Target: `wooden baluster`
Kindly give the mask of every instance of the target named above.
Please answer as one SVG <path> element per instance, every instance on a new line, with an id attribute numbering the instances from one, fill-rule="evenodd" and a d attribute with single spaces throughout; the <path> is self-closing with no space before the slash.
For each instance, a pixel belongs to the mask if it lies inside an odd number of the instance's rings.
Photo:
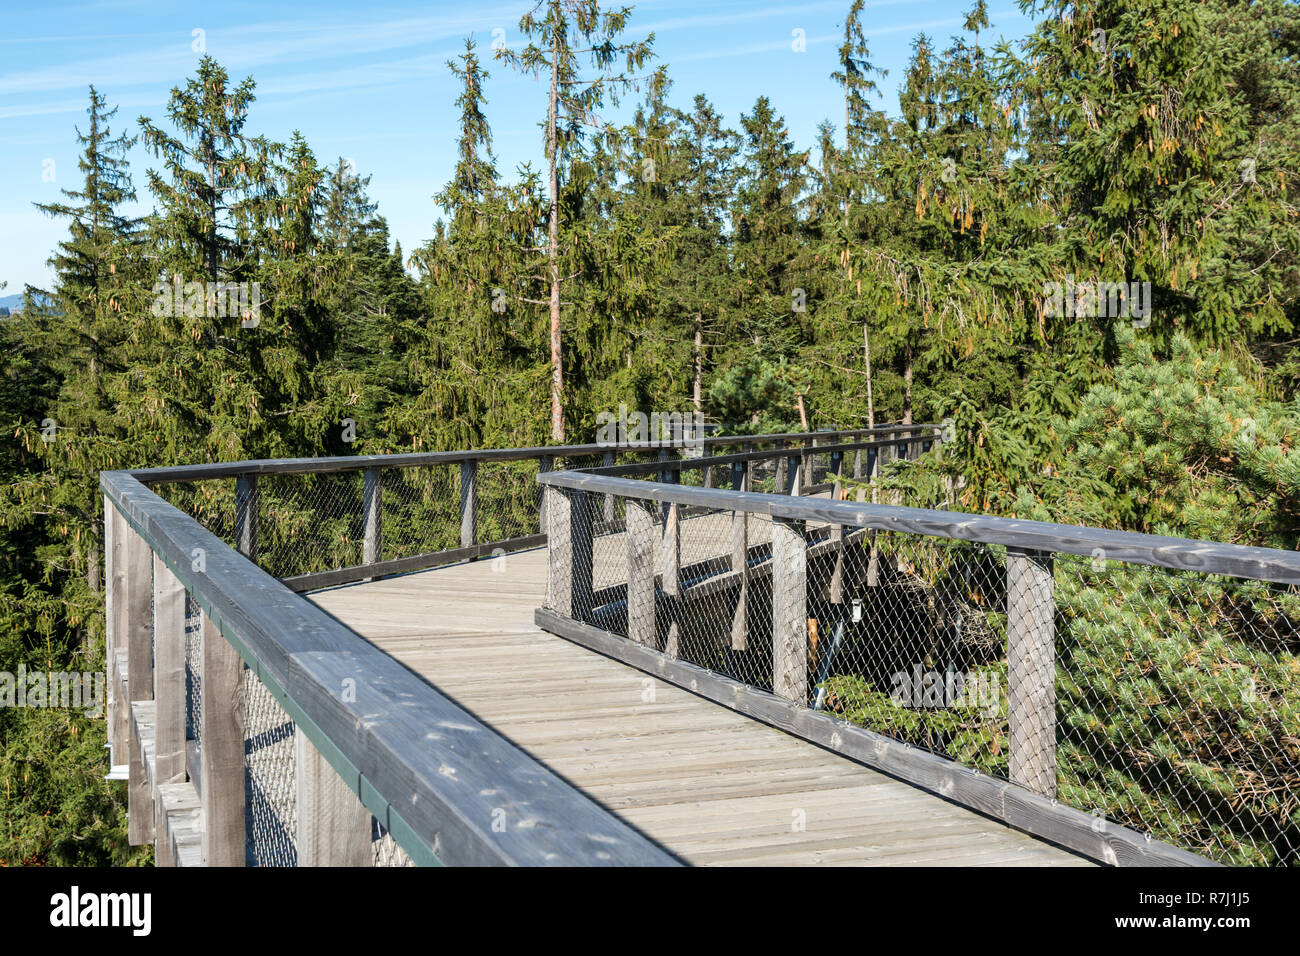
<path id="1" fill-rule="evenodd" d="M 240 867 L 245 866 L 245 734 L 244 665 L 237 650 L 226 640 L 210 617 L 204 614 L 202 634 L 201 729 L 201 756 L 200 793 L 203 823 L 202 853 L 204 865 Z"/>
<path id="2" fill-rule="evenodd" d="M 478 461 L 468 460 L 460 463 L 460 544 L 462 548 L 467 548 L 477 543 L 477 530 L 478 500 L 477 489 Z"/>
<path id="3" fill-rule="evenodd" d="M 363 474 L 363 514 L 364 518 L 363 563 L 369 566 L 378 563 L 382 558 L 382 481 L 381 472 L 378 467 L 366 468 Z"/>
<path id="4" fill-rule="evenodd" d="M 298 866 L 311 867 L 368 867 L 373 865 L 372 816 L 354 792 L 299 728 L 295 734 Z"/>
<path id="5" fill-rule="evenodd" d="M 1056 724 L 1055 715 L 1054 580 L 1052 554 L 1016 548 L 1007 548 L 1009 750 L 1010 781 L 1031 790 L 1052 797 L 1056 795 Z"/>
<path id="6" fill-rule="evenodd" d="M 627 595 L 628 637 L 638 643 L 652 647 L 657 646 L 657 626 L 655 604 L 655 570 L 654 565 L 655 513 L 659 508 L 656 504 L 629 498 L 625 500 L 627 565 L 628 572 Z"/>
<path id="7" fill-rule="evenodd" d="M 665 607 L 668 620 L 664 648 L 666 655 L 676 658 L 679 653 L 680 631 L 680 505 L 668 502 L 664 517 L 664 526 L 661 550 L 661 576 Z"/>
<path id="8" fill-rule="evenodd" d="M 585 621 L 590 615 L 593 600 L 592 535 L 593 531 L 587 494 L 582 492 L 548 487 L 546 506 L 548 517 L 548 588 L 552 608 L 558 613 L 576 620 Z"/>
<path id="9" fill-rule="evenodd" d="M 125 571 L 123 600 L 118 607 L 118 636 L 125 639 L 127 651 L 127 684 L 123 712 L 126 721 L 129 773 L 128 837 L 131 845 L 143 845 L 154 840 L 154 810 L 153 797 L 145 765 L 132 703 L 152 701 L 154 696 L 153 597 L 153 557 L 149 544 L 123 519 L 116 532 L 121 534 Z"/>
<path id="10" fill-rule="evenodd" d="M 237 550 L 256 563 L 258 555 L 258 517 L 260 505 L 260 498 L 257 475 L 239 475 L 236 480 L 236 536 Z"/>
<path id="11" fill-rule="evenodd" d="M 773 693 L 785 699 L 803 705 L 807 705 L 808 681 L 808 645 L 806 537 L 803 522 L 775 517 L 772 522 L 772 604 L 773 640 Z"/>

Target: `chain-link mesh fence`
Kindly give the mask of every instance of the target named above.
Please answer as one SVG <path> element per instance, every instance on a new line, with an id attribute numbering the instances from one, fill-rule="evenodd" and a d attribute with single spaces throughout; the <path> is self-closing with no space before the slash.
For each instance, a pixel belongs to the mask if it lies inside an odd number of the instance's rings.
<path id="1" fill-rule="evenodd" d="M 782 696 L 1094 814 L 1099 829 L 1112 822 L 1229 864 L 1300 864 L 1300 595 L 1294 587 L 1064 554 L 1049 555 L 922 534 L 774 520 L 766 516 L 567 490 L 575 535 L 584 534 L 580 515 L 614 513 L 614 523 L 592 522 L 591 592 L 576 582 L 559 582 L 578 619 Z M 773 638 L 795 627 L 794 649 Z"/>

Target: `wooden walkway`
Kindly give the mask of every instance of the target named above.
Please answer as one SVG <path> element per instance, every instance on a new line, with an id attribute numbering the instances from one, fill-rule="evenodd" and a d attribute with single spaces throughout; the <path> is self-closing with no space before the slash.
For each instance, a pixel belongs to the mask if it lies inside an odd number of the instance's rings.
<path id="1" fill-rule="evenodd" d="M 313 593 L 310 599 L 403 663 L 604 806 L 689 863 L 724 865 L 1092 865 L 1088 860 L 1059 849 L 539 629 L 533 622 L 533 610 L 545 602 L 546 551 L 538 550 Z"/>

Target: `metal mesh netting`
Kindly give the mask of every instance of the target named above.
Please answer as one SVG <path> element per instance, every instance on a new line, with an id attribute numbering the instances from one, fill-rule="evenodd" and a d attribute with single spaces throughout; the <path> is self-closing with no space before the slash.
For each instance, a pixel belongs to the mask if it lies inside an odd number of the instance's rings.
<path id="1" fill-rule="evenodd" d="M 1300 593 L 1264 583 L 1066 555 L 1050 556 L 916 534 L 776 522 L 763 515 L 681 507 L 674 525 L 664 504 L 614 498 L 614 524 L 593 521 L 592 590 L 574 589 L 575 617 L 757 687 L 789 696 L 848 721 L 1092 812 L 1100 829 L 1113 822 L 1230 864 L 1300 864 Z M 799 549 L 796 573 L 773 580 L 774 530 L 783 529 L 777 547 Z M 803 619 L 774 628 L 774 609 L 799 608 Z M 586 513 L 602 515 L 610 496 L 590 493 Z M 793 644 L 774 641 L 774 633 L 795 634 Z"/>
<path id="2" fill-rule="evenodd" d="M 297 789 L 294 724 L 266 687 L 257 678 L 254 672 L 246 668 L 244 672 L 245 738 L 245 800 L 246 858 L 248 866 L 293 866 L 297 864 L 297 829 L 296 825 Z"/>

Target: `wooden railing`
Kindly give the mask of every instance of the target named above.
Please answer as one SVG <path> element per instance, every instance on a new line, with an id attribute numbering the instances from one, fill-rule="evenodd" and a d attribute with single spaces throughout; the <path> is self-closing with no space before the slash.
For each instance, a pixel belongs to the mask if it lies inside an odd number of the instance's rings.
<path id="1" fill-rule="evenodd" d="M 160 865 L 245 865 L 248 849 L 249 811 L 245 788 L 249 680 L 255 680 L 292 723 L 296 861 L 303 865 L 369 865 L 375 819 L 416 864 L 674 864 L 672 857 L 297 592 L 448 563 L 546 542 L 543 532 L 484 542 L 477 526 L 477 471 L 482 462 L 531 460 L 543 477 L 556 461 L 594 455 L 612 466 L 614 450 L 602 444 L 559 447 L 226 463 L 102 473 L 109 589 L 107 605 L 108 717 L 113 763 L 128 769 L 130 840 L 137 844 L 154 842 Z M 259 477 L 362 472 L 363 562 L 280 581 L 259 565 L 259 521 L 264 518 Z M 416 555 L 385 556 L 382 524 L 383 470 L 450 464 L 459 469 L 459 546 Z M 235 525 L 232 545 L 154 492 L 150 486 L 234 478 Z M 705 454 L 727 445 L 776 445 L 754 457 L 899 430 L 888 426 L 876 430 L 703 439 Z M 198 652 L 187 667 L 187 628 L 199 621 Z M 663 449 L 646 445 L 652 468 L 673 469 Z"/>
<path id="2" fill-rule="evenodd" d="M 1212 860 L 1057 800 L 1057 675 L 1053 560 L 1058 555 L 1300 586 L 1300 553 L 937 510 L 822 499 L 748 492 L 746 472 L 762 454 L 740 454 L 715 460 L 734 466 L 731 489 L 686 486 L 671 476 L 666 482 L 643 466 L 548 473 L 537 479 L 546 490 L 550 538 L 548 604 L 535 615 L 539 626 L 723 704 L 1073 850 L 1111 864 L 1206 865 Z M 816 600 L 831 606 L 846 606 L 850 543 L 859 554 L 875 553 L 874 533 L 900 533 L 924 542 L 973 542 L 1005 549 L 1003 595 L 1005 614 L 1009 760 L 1006 778 L 985 774 L 940 755 L 814 709 L 813 561 L 820 561 Z M 771 588 L 770 602 L 762 608 L 772 662 L 763 688 L 726 672 L 716 661 L 687 660 L 678 647 L 683 626 L 693 622 L 708 646 L 746 640 L 747 598 L 759 577 Z M 606 547 L 607 581 L 625 567 L 626 583 L 596 589 L 593 584 L 594 541 L 606 531 L 592 513 L 621 501 L 626 518 L 618 557 Z M 684 527 L 691 512 L 733 529 L 729 555 L 696 554 L 693 568 L 681 554 Z M 745 537 L 755 514 L 771 520 L 771 544 L 756 550 Z M 1294 685 L 1275 716 L 1279 726 L 1296 703 Z M 915 449 L 916 439 L 868 444 Z M 838 450 L 832 475 L 840 475 L 848 445 Z M 1296 766 L 1280 747 L 1274 758 Z M 860 589 L 869 585 L 864 571 L 855 582 Z"/>

